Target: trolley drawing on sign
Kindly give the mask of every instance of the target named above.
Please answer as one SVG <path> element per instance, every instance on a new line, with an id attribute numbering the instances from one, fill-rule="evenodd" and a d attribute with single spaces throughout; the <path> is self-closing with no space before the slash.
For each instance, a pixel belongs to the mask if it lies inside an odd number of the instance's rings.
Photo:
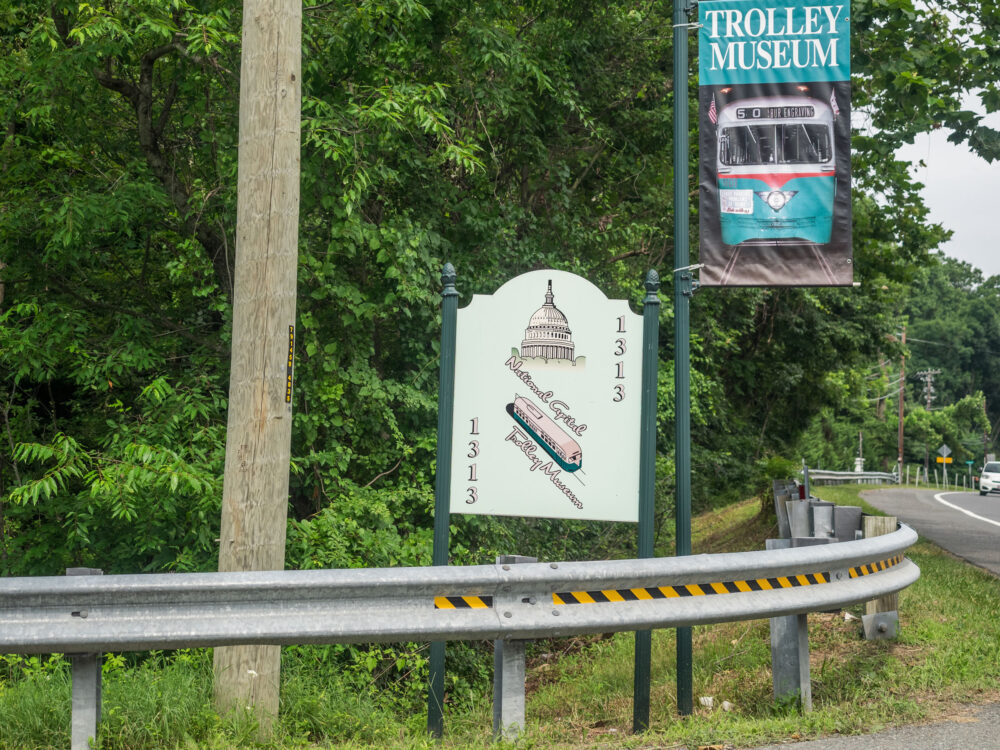
<path id="1" fill-rule="evenodd" d="M 582 451 L 580 445 L 530 400 L 517 395 L 512 403 L 507 404 L 506 410 L 553 459 L 560 467 L 568 472 L 574 472 L 582 468 Z"/>
<path id="2" fill-rule="evenodd" d="M 828 102 L 803 96 L 769 96 L 737 100 L 726 105 L 719 111 L 716 160 L 722 241 L 727 245 L 829 243 L 831 239 L 836 189 L 836 165 L 834 139 L 835 111 Z"/>

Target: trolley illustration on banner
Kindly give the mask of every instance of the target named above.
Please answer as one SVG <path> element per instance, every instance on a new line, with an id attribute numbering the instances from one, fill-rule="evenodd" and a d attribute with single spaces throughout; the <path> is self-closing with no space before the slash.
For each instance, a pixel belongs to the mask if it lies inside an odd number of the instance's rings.
<path id="1" fill-rule="evenodd" d="M 582 467 L 582 451 L 578 442 L 569 436 L 561 427 L 530 400 L 517 395 L 512 403 L 507 404 L 506 410 L 553 459 L 560 467 L 568 472 L 575 472 Z"/>
<path id="2" fill-rule="evenodd" d="M 716 160 L 722 241 L 728 245 L 761 242 L 769 244 L 802 243 L 827 244 L 831 239 L 836 189 L 836 164 L 834 140 L 834 121 L 837 111 L 827 102 L 803 96 L 766 96 L 738 100 L 724 105 L 718 115 Z"/>

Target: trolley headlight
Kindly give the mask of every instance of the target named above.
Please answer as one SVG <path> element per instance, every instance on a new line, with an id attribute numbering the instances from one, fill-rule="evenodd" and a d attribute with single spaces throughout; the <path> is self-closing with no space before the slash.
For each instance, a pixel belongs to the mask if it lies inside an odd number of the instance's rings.
<path id="1" fill-rule="evenodd" d="M 777 211 L 783 208 L 788 200 L 782 191 L 772 191 L 767 197 L 766 201 L 771 208 Z"/>
<path id="2" fill-rule="evenodd" d="M 766 202 L 769 207 L 776 212 L 784 208 L 788 201 L 799 191 L 786 191 L 774 190 L 772 191 L 762 191 L 756 192 L 756 195 Z"/>

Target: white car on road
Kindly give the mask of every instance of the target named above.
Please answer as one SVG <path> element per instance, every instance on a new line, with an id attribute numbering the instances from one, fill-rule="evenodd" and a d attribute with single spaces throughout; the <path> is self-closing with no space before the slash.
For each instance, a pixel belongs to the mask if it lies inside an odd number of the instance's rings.
<path id="1" fill-rule="evenodd" d="M 987 462 L 984 466 L 980 474 L 979 489 L 980 495 L 983 496 L 990 492 L 1000 493 L 1000 462 Z"/>

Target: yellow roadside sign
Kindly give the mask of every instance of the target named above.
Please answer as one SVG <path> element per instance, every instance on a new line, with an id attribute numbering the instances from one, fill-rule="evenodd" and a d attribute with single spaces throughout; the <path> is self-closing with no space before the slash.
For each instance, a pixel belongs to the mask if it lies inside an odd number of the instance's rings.
<path id="1" fill-rule="evenodd" d="M 936 459 L 937 463 L 943 463 L 950 464 L 954 461 L 951 456 L 947 457 L 938 456 Z"/>

